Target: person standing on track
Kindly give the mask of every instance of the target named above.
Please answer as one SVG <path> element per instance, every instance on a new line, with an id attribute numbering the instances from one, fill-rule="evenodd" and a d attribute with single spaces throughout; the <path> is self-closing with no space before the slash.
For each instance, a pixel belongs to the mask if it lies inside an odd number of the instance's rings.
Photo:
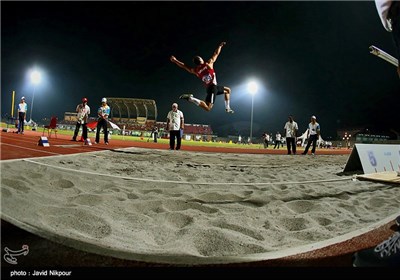
<path id="1" fill-rule="evenodd" d="M 316 122 L 316 117 L 312 115 L 311 120 L 308 126 L 308 130 L 307 135 L 308 133 L 308 139 L 306 147 L 302 155 L 306 155 L 312 143 L 312 155 L 316 155 L 315 154 L 317 143 L 318 138 L 319 140 L 320 132 L 320 127 L 319 123 Z"/>
<path id="2" fill-rule="evenodd" d="M 87 138 L 87 125 L 88 117 L 90 113 L 90 108 L 87 104 L 88 101 L 86 97 L 82 99 L 82 103 L 77 105 L 76 109 L 77 115 L 77 121 L 76 126 L 73 137 L 71 141 L 77 141 L 77 136 L 81 125 L 82 127 L 82 138 L 84 142 Z"/>
<path id="3" fill-rule="evenodd" d="M 285 126 L 284 126 L 286 138 L 287 148 L 288 154 L 296 154 L 296 136 L 298 129 L 298 124 L 294 121 L 293 116 L 289 116 L 288 118 L 288 122 L 286 122 Z"/>
<path id="4" fill-rule="evenodd" d="M 19 104 L 18 105 L 18 119 L 19 117 L 18 125 L 18 129 L 17 133 L 20 134 L 24 134 L 24 123 L 26 119 L 26 115 L 27 111 L 28 110 L 27 105 L 25 102 L 25 97 L 21 97 L 21 100 Z"/>
<path id="5" fill-rule="evenodd" d="M 172 106 L 172 110 L 168 112 L 166 125 L 168 130 L 170 134 L 170 140 L 169 142 L 170 146 L 170 150 L 175 150 L 173 149 L 180 150 L 181 146 L 181 142 L 182 134 L 184 127 L 184 116 L 182 111 L 178 110 L 178 104 L 173 102 Z M 175 138 L 177 139 L 176 149 L 175 147 Z"/>
<path id="6" fill-rule="evenodd" d="M 110 112 L 110 108 L 107 104 L 107 100 L 106 98 L 102 98 L 101 103 L 102 101 L 102 105 L 98 108 L 98 119 L 96 135 L 95 144 L 98 144 L 100 139 L 100 131 L 102 127 L 104 134 L 104 142 L 107 146 L 109 144 L 108 139 L 108 131 L 107 127 L 108 123 L 108 119 Z"/>

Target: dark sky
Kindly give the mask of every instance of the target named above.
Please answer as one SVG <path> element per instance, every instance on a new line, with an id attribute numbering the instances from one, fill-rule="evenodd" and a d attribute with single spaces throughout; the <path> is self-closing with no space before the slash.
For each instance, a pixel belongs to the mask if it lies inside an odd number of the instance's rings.
<path id="1" fill-rule="evenodd" d="M 158 121 L 163 121 L 173 102 L 178 102 L 187 123 L 210 124 L 218 135 L 250 134 L 251 98 L 246 89 L 247 82 L 254 77 L 263 86 L 254 98 L 253 136 L 261 136 L 262 132 L 281 132 L 289 114 L 293 114 L 301 131 L 305 130 L 311 115 L 316 115 L 321 126 L 323 138 L 334 137 L 338 128 L 349 126 L 367 126 L 382 129 L 392 128 L 400 130 L 399 105 L 400 82 L 393 65 L 369 53 L 369 46 L 374 45 L 397 57 L 390 33 L 382 26 L 373 1 L 237 2 L 130 2 L 126 1 L 118 2 L 7 2 L 1 1 L 1 8 L 1 107 L 3 115 L 11 112 L 11 91 L 16 90 L 18 100 L 23 94 L 31 106 L 33 86 L 27 77 L 28 70 L 35 66 L 43 71 L 44 81 L 36 87 L 33 114 L 34 121 L 57 114 L 61 119 L 65 111 L 73 111 L 83 96 L 87 97 L 93 112 L 99 105 L 102 97 L 125 97 L 155 99 L 158 107 Z M 191 92 L 201 99 L 205 98 L 205 89 L 200 80 L 169 61 L 169 56 L 173 55 L 192 66 L 192 57 L 199 54 L 207 60 L 221 41 L 227 42 L 214 66 L 219 84 L 232 87 L 231 106 L 236 112 L 232 115 L 225 114 L 223 96 L 218 96 L 212 111 L 207 113 L 194 105 L 178 98 L 182 93 Z"/>

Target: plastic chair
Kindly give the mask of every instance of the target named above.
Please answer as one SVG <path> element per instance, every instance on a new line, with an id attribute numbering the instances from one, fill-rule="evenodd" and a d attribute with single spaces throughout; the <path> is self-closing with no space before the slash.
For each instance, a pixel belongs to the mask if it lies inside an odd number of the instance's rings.
<path id="1" fill-rule="evenodd" d="M 50 139 L 52 131 L 54 131 L 55 135 L 55 138 L 57 138 L 57 121 L 58 121 L 57 117 L 53 116 L 52 115 L 49 125 L 45 125 L 44 127 L 42 136 L 44 135 L 46 128 L 48 131 L 48 136 Z"/>

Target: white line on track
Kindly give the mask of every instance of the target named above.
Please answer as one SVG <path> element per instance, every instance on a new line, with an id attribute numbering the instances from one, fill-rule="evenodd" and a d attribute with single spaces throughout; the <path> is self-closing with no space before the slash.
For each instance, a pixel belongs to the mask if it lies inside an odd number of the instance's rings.
<path id="1" fill-rule="evenodd" d="M 89 171 L 74 169 L 56 166 L 27 159 L 22 159 L 24 161 L 48 167 L 67 171 L 94 175 L 98 176 L 102 176 L 116 178 L 128 180 L 143 181 L 147 182 L 166 183 L 182 184 L 199 185 L 270 185 L 305 184 L 318 183 L 327 182 L 331 182 L 348 181 L 353 179 L 353 177 L 348 177 L 337 179 L 330 179 L 309 181 L 295 182 L 274 182 L 252 183 L 250 182 L 246 183 L 242 183 L 228 182 L 224 183 L 212 182 L 195 182 L 181 181 L 163 180 L 159 180 L 147 178 L 141 178 L 124 176 L 100 173 Z"/>

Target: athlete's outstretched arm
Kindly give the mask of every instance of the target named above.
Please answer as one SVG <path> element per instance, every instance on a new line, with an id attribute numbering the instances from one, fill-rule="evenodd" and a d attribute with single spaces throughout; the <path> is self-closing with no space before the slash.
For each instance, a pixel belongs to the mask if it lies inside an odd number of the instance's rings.
<path id="1" fill-rule="evenodd" d="M 195 74 L 195 73 L 193 69 L 187 66 L 182 62 L 177 59 L 175 58 L 177 57 L 171 56 L 170 58 L 171 62 L 175 63 L 177 66 L 184 69 L 190 73 Z"/>
<path id="2" fill-rule="evenodd" d="M 209 59 L 208 63 L 214 63 L 219 55 L 223 46 L 227 43 L 226 42 L 222 42 L 214 52 L 213 56 Z"/>

